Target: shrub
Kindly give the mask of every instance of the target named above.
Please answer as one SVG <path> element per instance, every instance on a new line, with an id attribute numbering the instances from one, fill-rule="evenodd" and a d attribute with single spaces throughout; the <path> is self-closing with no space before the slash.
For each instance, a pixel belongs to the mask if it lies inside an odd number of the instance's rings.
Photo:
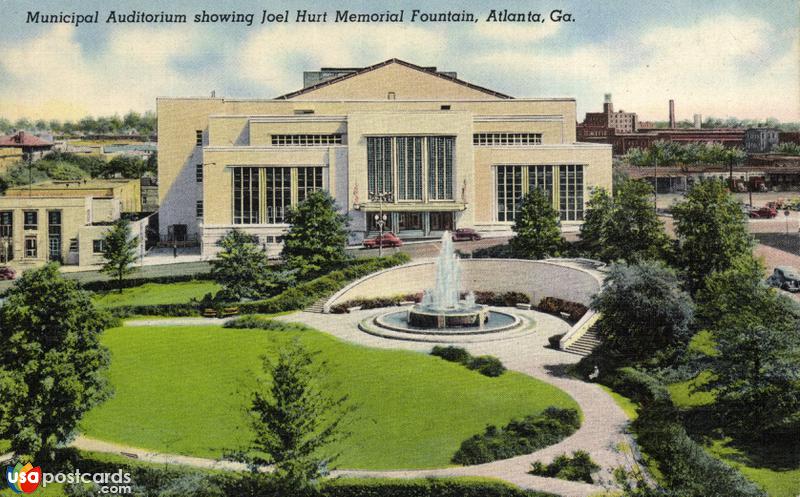
<path id="1" fill-rule="evenodd" d="M 176 275 L 153 277 L 141 277 L 124 279 L 118 287 L 117 282 L 110 280 L 102 280 L 80 283 L 83 289 L 95 292 L 106 292 L 114 290 L 118 288 L 128 288 L 140 286 L 149 283 L 156 283 L 161 284 L 183 282 L 199 280 L 207 280 L 211 279 L 210 273 L 195 273 L 197 274 Z"/>
<path id="2" fill-rule="evenodd" d="M 357 307 L 364 309 L 372 309 L 393 306 L 405 301 L 410 301 L 419 302 L 421 299 L 421 294 L 406 294 L 404 295 L 397 295 L 389 297 L 361 298 L 348 300 L 342 303 L 330 307 L 330 312 L 334 314 L 339 314 L 346 313 L 348 308 Z"/>
<path id="3" fill-rule="evenodd" d="M 556 314 L 565 313 L 569 315 L 569 320 L 575 322 L 579 321 L 588 310 L 587 306 L 579 303 L 568 301 L 554 297 L 544 297 L 539 303 L 537 307 L 541 312 Z"/>
<path id="4" fill-rule="evenodd" d="M 530 299 L 526 294 L 514 291 L 504 292 L 474 291 L 476 303 L 486 305 L 512 307 L 519 303 L 531 303 Z"/>
<path id="5" fill-rule="evenodd" d="M 588 483 L 595 483 L 591 474 L 601 469 L 591 458 L 588 452 L 580 450 L 573 452 L 572 458 L 565 454 L 557 456 L 550 464 L 546 465 L 538 461 L 532 463 L 530 474 L 541 476 L 550 477 L 573 481 L 582 481 Z"/>
<path id="6" fill-rule="evenodd" d="M 321 497 L 556 497 L 550 494 L 521 489 L 500 481 L 484 478 L 438 478 L 416 479 L 364 479 L 342 478 L 325 481 L 321 489 Z"/>
<path id="7" fill-rule="evenodd" d="M 513 420 L 502 428 L 488 426 L 483 434 L 475 435 L 462 443 L 452 460 L 454 463 L 466 465 L 479 464 L 531 453 L 538 449 L 558 442 L 575 432 L 580 425 L 578 412 L 574 409 L 565 409 L 550 407 L 538 415 L 532 415 L 520 420 Z"/>
<path id="8" fill-rule="evenodd" d="M 506 370 L 506 369 L 500 360 L 496 357 L 487 355 L 472 358 L 467 365 L 469 369 L 474 370 L 485 376 L 492 377 L 497 377 L 503 374 Z"/>
<path id="9" fill-rule="evenodd" d="M 560 340 L 566 335 L 564 334 L 557 334 L 549 337 L 548 340 L 550 347 L 554 349 L 559 350 L 560 348 Z"/>
<path id="10" fill-rule="evenodd" d="M 280 321 L 261 316 L 247 315 L 224 323 L 223 327 L 227 328 L 248 329 L 258 329 L 284 331 L 306 331 L 307 329 L 304 325 L 297 323 Z"/>
<path id="11" fill-rule="evenodd" d="M 626 367 L 618 369 L 604 379 L 604 383 L 608 384 L 613 390 L 631 399 L 640 404 L 646 405 L 656 403 L 662 403 L 671 402 L 670 394 L 666 387 L 656 379 L 643 371 L 630 367 Z"/>
<path id="12" fill-rule="evenodd" d="M 463 364 L 467 364 L 473 357 L 464 348 L 452 346 L 437 346 L 439 345 L 433 347 L 433 348 L 430 354 L 451 362 L 455 362 Z"/>
<path id="13" fill-rule="evenodd" d="M 513 252 L 509 244 L 502 244 L 479 249 L 472 251 L 472 258 L 514 258 Z"/>

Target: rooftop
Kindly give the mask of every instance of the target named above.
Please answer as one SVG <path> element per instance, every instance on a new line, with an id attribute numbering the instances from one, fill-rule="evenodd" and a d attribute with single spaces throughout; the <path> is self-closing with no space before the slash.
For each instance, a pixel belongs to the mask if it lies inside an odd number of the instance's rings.
<path id="1" fill-rule="evenodd" d="M 53 143 L 42 139 L 29 133 L 22 131 L 20 131 L 12 135 L 0 137 L 0 147 L 49 147 L 53 145 Z"/>
<path id="2" fill-rule="evenodd" d="M 132 182 L 137 182 L 140 180 L 132 179 L 91 179 L 87 180 L 57 181 L 47 181 L 33 184 L 31 187 L 27 185 L 12 187 L 7 190 L 7 195 L 18 191 L 28 192 L 29 190 L 40 191 L 44 190 L 49 191 L 76 190 L 74 191 L 105 189 L 110 189 L 120 187 Z"/>

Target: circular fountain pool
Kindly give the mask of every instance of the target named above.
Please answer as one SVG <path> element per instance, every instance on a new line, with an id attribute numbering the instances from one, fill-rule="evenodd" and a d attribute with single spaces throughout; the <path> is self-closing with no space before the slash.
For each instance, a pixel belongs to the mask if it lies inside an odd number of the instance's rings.
<path id="1" fill-rule="evenodd" d="M 408 333 L 426 334 L 466 335 L 492 333 L 513 329 L 521 324 L 521 318 L 512 314 L 494 310 L 480 309 L 480 316 L 477 311 L 467 314 L 455 311 L 451 313 L 439 312 L 423 315 L 421 326 L 410 317 L 413 313 L 418 313 L 420 310 L 406 309 L 405 310 L 389 312 L 375 317 L 374 324 L 390 330 Z M 436 324 L 432 326 L 427 325 L 427 319 L 436 320 Z M 445 326 L 438 326 L 444 321 Z"/>

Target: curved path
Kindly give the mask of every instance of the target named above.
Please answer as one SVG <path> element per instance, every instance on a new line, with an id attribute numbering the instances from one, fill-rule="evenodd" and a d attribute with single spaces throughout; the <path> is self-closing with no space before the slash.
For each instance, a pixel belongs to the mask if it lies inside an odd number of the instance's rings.
<path id="1" fill-rule="evenodd" d="M 582 425 L 576 433 L 557 444 L 542 449 L 531 454 L 474 466 L 465 466 L 428 470 L 368 471 L 356 470 L 340 470 L 332 472 L 334 476 L 380 477 L 405 478 L 457 476 L 477 476 L 498 478 L 527 489 L 550 492 L 566 497 L 586 497 L 613 487 L 611 471 L 618 466 L 633 467 L 636 463 L 629 450 L 635 444 L 626 433 L 628 419 L 624 412 L 599 385 L 578 380 L 566 375 L 565 369 L 579 360 L 578 356 L 546 348 L 548 336 L 565 331 L 569 328 L 561 319 L 533 311 L 516 311 L 519 313 L 528 313 L 537 321 L 537 332 L 514 339 L 479 343 L 459 343 L 456 338 L 452 343 L 462 346 L 475 355 L 490 354 L 499 357 L 507 368 L 529 375 L 558 387 L 574 398 L 583 411 Z M 282 320 L 302 323 L 350 342 L 376 348 L 414 350 L 428 353 L 432 344 L 385 339 L 358 330 L 358 322 L 381 311 L 369 310 L 340 315 L 300 312 L 274 318 Z M 136 459 L 157 463 L 186 465 L 208 469 L 240 471 L 246 469 L 244 465 L 233 462 L 159 453 L 78 436 L 73 443 L 75 447 L 83 450 L 123 454 Z M 585 449 L 602 468 L 594 485 L 529 475 L 530 464 L 535 461 L 549 462 L 557 455 Z M 219 325 L 219 320 L 177 318 L 168 320 L 168 325 Z M 163 320 L 127 321 L 126 325 L 142 326 L 167 324 Z"/>

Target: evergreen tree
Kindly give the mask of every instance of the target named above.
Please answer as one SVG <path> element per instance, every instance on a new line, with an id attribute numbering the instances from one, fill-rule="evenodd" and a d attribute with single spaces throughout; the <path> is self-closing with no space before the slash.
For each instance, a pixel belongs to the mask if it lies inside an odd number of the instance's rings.
<path id="1" fill-rule="evenodd" d="M 516 257 L 532 259 L 540 259 L 559 256 L 564 245 L 564 241 L 561 234 L 559 213 L 553 207 L 550 199 L 541 189 L 535 188 L 522 198 L 522 202 L 513 227 L 515 234 L 509 243 L 513 252 Z"/>
<path id="2" fill-rule="evenodd" d="M 668 239 L 662 223 L 658 218 L 653 208 L 652 201 L 653 190 L 651 185 L 641 181 L 631 180 L 624 183 L 614 195 L 614 207 L 605 225 L 606 226 L 601 258 L 608 261 L 623 260 L 630 262 L 661 259 L 666 255 L 668 244 Z"/>
<path id="3" fill-rule="evenodd" d="M 95 309 L 90 294 L 79 289 L 76 282 L 64 279 L 54 263 L 40 269 L 26 271 L 7 293 L 7 300 L 0 308 L 0 425 L 0 439 L 9 439 L 13 451 L 21 458 L 38 462 L 53 461 L 56 446 L 69 441 L 84 413 L 108 397 L 109 390 L 105 377 L 110 355 L 100 344 L 100 335 L 109 323 L 109 317 Z"/>
<path id="4" fill-rule="evenodd" d="M 604 188 L 598 188 L 593 191 L 587 205 L 587 209 L 584 218 L 584 222 L 580 228 L 580 247 L 594 257 L 598 257 L 602 254 L 607 225 L 611 217 L 614 205 L 612 198 Z"/>
<path id="5" fill-rule="evenodd" d="M 139 245 L 139 236 L 131 236 L 130 221 L 124 218 L 120 218 L 112 226 L 105 235 L 103 239 L 103 257 L 105 261 L 100 271 L 111 276 L 117 281 L 118 287 L 118 291 L 122 293 L 122 282 L 125 276 L 134 273 L 137 268 L 132 265 L 136 262 L 137 256 L 137 249 Z"/>
<path id="6" fill-rule="evenodd" d="M 295 495 L 306 495 L 313 491 L 320 477 L 324 476 L 333 456 L 324 457 L 321 453 L 327 445 L 345 435 L 341 428 L 345 416 L 351 409 L 346 405 L 348 397 L 332 397 L 325 392 L 320 385 L 326 374 L 323 366 L 314 366 L 312 354 L 296 340 L 280 350 L 275 363 L 265 359 L 264 368 L 271 378 L 271 383 L 263 382 L 254 394 L 251 410 L 255 435 L 248 461 L 254 469 L 266 464 L 274 464 L 273 478 L 278 487 L 278 495 L 283 491 Z"/>
<path id="7" fill-rule="evenodd" d="M 220 243 L 222 249 L 215 259 L 211 261 L 212 271 L 212 278 L 223 287 L 221 298 L 225 300 L 236 301 L 243 299 L 251 299 L 269 296 L 284 283 L 279 281 L 278 274 L 270 268 L 267 254 L 258 244 L 258 237 L 235 229 L 227 233 Z"/>
<path id="8" fill-rule="evenodd" d="M 281 254 L 290 269 L 298 271 L 299 275 L 304 278 L 313 277 L 339 267 L 350 258 L 345 251 L 348 238 L 347 226 L 348 218 L 337 211 L 334 199 L 327 192 L 320 190 L 310 194 L 293 209 L 289 211 L 286 221 L 292 225 L 284 240 L 284 246 Z"/>
<path id="9" fill-rule="evenodd" d="M 704 287 L 704 280 L 714 272 L 729 269 L 733 261 L 752 254 L 753 240 L 748 231 L 746 217 L 739 204 L 729 192 L 722 181 L 711 180 L 695 184 L 684 200 L 673 207 L 673 215 L 680 248 L 680 268 L 685 274 L 687 287 L 693 294 Z"/>

